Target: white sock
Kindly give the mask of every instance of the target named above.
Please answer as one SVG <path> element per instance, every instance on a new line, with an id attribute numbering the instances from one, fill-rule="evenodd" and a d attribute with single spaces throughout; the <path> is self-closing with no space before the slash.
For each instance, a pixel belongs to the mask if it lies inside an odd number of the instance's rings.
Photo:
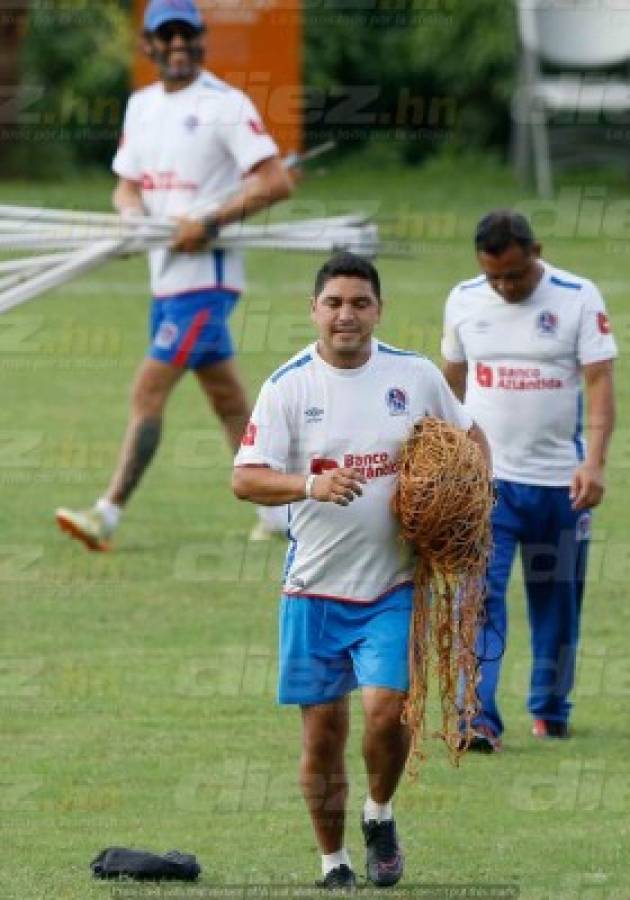
<path id="1" fill-rule="evenodd" d="M 366 800 L 363 811 L 364 821 L 375 821 L 379 822 L 388 821 L 393 818 L 393 811 L 391 801 L 381 804 L 374 801 L 369 796 Z"/>
<path id="2" fill-rule="evenodd" d="M 287 531 L 288 527 L 288 507 L 284 505 L 282 506 L 257 506 L 257 512 L 260 520 L 269 531 L 283 533 Z"/>
<path id="3" fill-rule="evenodd" d="M 113 503 L 108 499 L 103 497 L 96 502 L 95 507 L 103 515 L 106 525 L 110 528 L 116 528 L 119 523 L 122 511 L 121 507 Z"/>
<path id="4" fill-rule="evenodd" d="M 344 864 L 351 868 L 350 856 L 344 846 L 340 850 L 333 853 L 322 855 L 322 873 L 324 877 L 332 870 Z"/>

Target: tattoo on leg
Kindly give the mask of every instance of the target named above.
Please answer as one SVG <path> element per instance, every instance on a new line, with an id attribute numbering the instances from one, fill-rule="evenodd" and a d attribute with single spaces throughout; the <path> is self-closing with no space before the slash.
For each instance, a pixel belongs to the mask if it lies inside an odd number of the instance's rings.
<path id="1" fill-rule="evenodd" d="M 115 493 L 117 502 L 122 505 L 127 501 L 137 486 L 147 467 L 151 461 L 160 442 L 162 422 L 160 418 L 147 418 L 141 420 L 134 425 L 127 444 L 117 480 L 117 487 Z"/>

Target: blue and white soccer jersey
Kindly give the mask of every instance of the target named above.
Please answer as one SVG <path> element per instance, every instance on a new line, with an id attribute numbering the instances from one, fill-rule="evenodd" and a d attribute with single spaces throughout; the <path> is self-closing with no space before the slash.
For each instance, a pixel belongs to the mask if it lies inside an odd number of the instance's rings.
<path id="1" fill-rule="evenodd" d="M 113 162 L 113 170 L 119 176 L 141 184 L 143 205 L 151 216 L 170 219 L 187 214 L 191 208 L 226 196 L 225 191 L 237 186 L 243 175 L 259 163 L 276 155 L 279 149 L 266 131 L 254 106 L 246 95 L 205 71 L 185 90 L 168 93 L 160 82 L 133 94 L 128 103 L 121 143 Z M 185 364 L 196 367 L 226 358 L 232 351 L 227 328 L 227 317 L 245 285 L 242 254 L 231 250 L 214 250 L 207 253 L 173 253 L 162 247 L 149 253 L 152 294 L 160 306 L 152 312 L 150 356 L 169 362 L 186 356 Z M 205 306 L 209 314 L 204 322 L 198 314 Z M 181 299 L 187 304 L 180 309 L 173 304 Z"/>
<path id="2" fill-rule="evenodd" d="M 494 474 L 498 478 L 529 484 L 553 486 L 569 485 L 576 467 L 583 457 L 581 366 L 615 357 L 617 352 L 601 295 L 592 282 L 544 264 L 544 276 L 531 296 L 520 303 L 508 303 L 495 292 L 484 277 L 456 285 L 446 303 L 442 355 L 450 362 L 469 362 L 465 406 L 487 435 L 493 453 Z"/>
<path id="3" fill-rule="evenodd" d="M 473 422 L 451 392 L 438 369 L 427 359 L 373 341 L 370 359 L 359 369 L 338 369 L 326 364 L 313 344 L 282 367 L 263 386 L 234 465 L 264 465 L 285 473 L 317 474 L 334 467 L 354 467 L 368 479 L 362 494 L 347 507 L 307 500 L 290 505 L 290 538 L 283 592 L 281 697 L 292 696 L 291 702 L 324 702 L 344 693 L 371 671 L 370 678 L 393 680 L 392 671 L 400 671 L 400 661 L 407 658 L 407 630 L 394 647 L 386 645 L 388 628 L 379 626 L 375 633 L 382 634 L 383 645 L 374 653 L 381 656 L 383 671 L 354 655 L 353 647 L 360 645 L 367 617 L 383 614 L 397 589 L 409 587 L 412 576 L 410 555 L 402 540 L 390 504 L 395 485 L 399 451 L 418 419 L 431 414 L 468 430 Z M 316 699 L 306 690 L 298 697 L 289 690 L 293 681 L 289 673 L 296 659 L 301 666 L 314 665 L 312 676 L 322 688 Z M 324 612 L 334 617 L 337 603 L 364 609 L 365 613 L 339 613 L 345 624 L 336 641 L 325 638 Z M 315 626 L 320 614 L 300 605 L 323 600 L 320 626 Z M 352 665 L 355 676 L 334 681 Z M 321 683 L 325 671 L 333 678 L 333 687 Z M 346 632 L 355 614 L 359 620 L 354 631 Z M 332 659 L 337 658 L 340 667 L 336 674 Z M 371 645 L 365 644 L 365 652 L 371 656 Z M 396 689 L 405 690 L 397 678 Z"/>
<path id="4" fill-rule="evenodd" d="M 492 519 L 494 548 L 489 568 L 485 616 L 477 647 L 481 670 L 480 697 L 482 710 L 476 722 L 500 734 L 504 728 L 495 697 L 507 632 L 506 590 L 516 550 L 520 545 L 532 636 L 533 660 L 528 708 L 533 717 L 566 723 L 571 707 L 568 697 L 573 685 L 591 513 L 573 511 L 568 491 L 576 468 L 583 459 L 581 366 L 614 358 L 617 352 L 602 298 L 594 283 L 545 264 L 543 276 L 533 295 L 520 303 L 506 303 L 482 277 L 458 285 L 447 298 L 442 354 L 448 361 L 469 363 L 465 407 L 486 432 L 492 451 L 497 500 Z"/>

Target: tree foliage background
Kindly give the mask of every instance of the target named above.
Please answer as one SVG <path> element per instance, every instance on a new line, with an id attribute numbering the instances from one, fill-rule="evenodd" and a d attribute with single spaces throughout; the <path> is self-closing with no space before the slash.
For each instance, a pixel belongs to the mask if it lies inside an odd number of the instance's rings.
<path id="1" fill-rule="evenodd" d="M 117 142 L 130 81 L 129 70 L 133 38 L 129 3 L 118 0 L 60 0 L 56 3 L 32 3 L 22 50 L 22 97 L 19 104 L 23 125 L 18 118 L 18 133 L 22 135 L 19 150 L 21 168 L 26 171 L 48 171 L 88 164 L 109 164 Z"/>
<path id="2" fill-rule="evenodd" d="M 510 102 L 517 60 L 516 12 L 513 3 L 493 0 L 355 0 L 321 0 L 326 5 L 306 12 L 306 83 L 325 87 L 329 93 L 353 85 L 378 85 L 378 97 L 371 108 L 377 112 L 370 127 L 349 129 L 360 142 L 390 135 L 394 125 L 395 143 L 404 159 L 414 162 L 447 143 L 457 150 L 488 147 L 505 148 L 510 127 Z M 409 102 L 415 99 L 415 114 Z"/>
<path id="3" fill-rule="evenodd" d="M 516 61 L 516 23 L 513 3 L 493 0 L 304 0 L 305 38 L 305 107 L 307 142 L 314 143 L 331 136 L 350 150 L 381 141 L 395 157 L 416 163 L 439 149 L 505 148 L 509 134 L 509 106 Z M 129 86 L 129 65 L 134 43 L 129 0 L 54 0 L 50 3 L 31 3 L 27 30 L 22 49 L 22 100 L 18 108 L 27 111 L 28 121 L 18 145 L 21 170 L 42 172 L 81 165 L 109 165 L 116 143 Z"/>

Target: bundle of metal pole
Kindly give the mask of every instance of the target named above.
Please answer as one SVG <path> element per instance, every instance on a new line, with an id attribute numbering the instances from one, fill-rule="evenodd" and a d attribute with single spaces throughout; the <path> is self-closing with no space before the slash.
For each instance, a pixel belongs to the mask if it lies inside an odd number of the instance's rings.
<path id="1" fill-rule="evenodd" d="M 55 288 L 116 256 L 139 253 L 159 247 L 168 247 L 177 231 L 178 221 L 143 216 L 125 217 L 109 213 L 0 205 L 0 252 L 30 253 L 26 258 L 0 261 L 0 312 L 4 312 L 32 298 Z M 375 256 L 379 248 L 377 228 L 362 213 L 257 225 L 239 223 L 225 226 L 210 246 L 220 248 L 253 248 L 302 252 L 329 252 L 345 249 L 367 256 Z M 238 193 L 241 185 L 235 185 L 219 195 L 193 205 L 185 214 L 191 218 L 203 219 L 210 216 L 230 197 Z M 284 161 L 286 168 L 292 168 L 329 150 L 332 145 L 327 144 L 301 155 L 293 155 Z"/>

